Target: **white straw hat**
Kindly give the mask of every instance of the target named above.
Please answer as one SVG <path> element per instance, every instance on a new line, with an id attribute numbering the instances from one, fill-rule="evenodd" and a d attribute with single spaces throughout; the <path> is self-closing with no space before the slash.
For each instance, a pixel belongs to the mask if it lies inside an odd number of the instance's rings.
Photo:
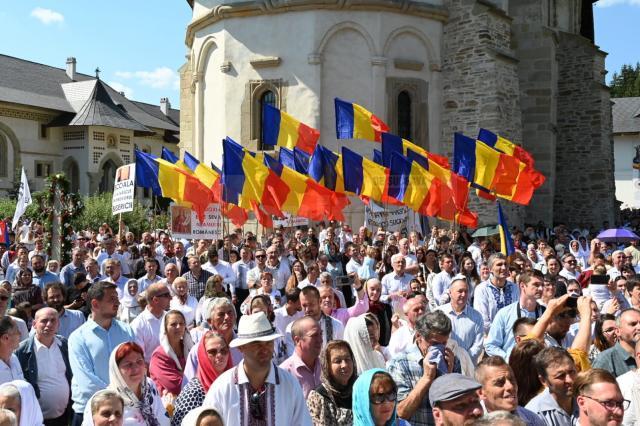
<path id="1" fill-rule="evenodd" d="M 237 336 L 230 342 L 229 346 L 234 348 L 245 345 L 252 342 L 259 341 L 263 342 L 275 340 L 282 335 L 276 332 L 276 330 L 262 311 L 251 315 L 244 315 L 240 318 Z"/>

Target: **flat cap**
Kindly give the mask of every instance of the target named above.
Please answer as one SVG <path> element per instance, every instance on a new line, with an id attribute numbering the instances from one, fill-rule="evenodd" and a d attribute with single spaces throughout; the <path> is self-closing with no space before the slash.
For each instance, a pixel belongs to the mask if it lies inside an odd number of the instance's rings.
<path id="1" fill-rule="evenodd" d="M 429 400 L 432 407 L 434 407 L 436 403 L 453 400 L 471 391 L 477 390 L 483 386 L 471 378 L 461 374 L 455 373 L 449 373 L 441 376 L 435 379 L 429 390 Z"/>

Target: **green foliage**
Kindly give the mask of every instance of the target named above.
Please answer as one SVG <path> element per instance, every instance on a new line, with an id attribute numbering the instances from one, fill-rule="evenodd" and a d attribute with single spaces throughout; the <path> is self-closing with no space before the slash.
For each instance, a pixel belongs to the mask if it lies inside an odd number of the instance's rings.
<path id="1" fill-rule="evenodd" d="M 97 195 L 84 198 L 84 208 L 81 214 L 71 220 L 71 222 L 75 230 L 91 229 L 97 231 L 100 226 L 104 223 L 108 224 L 115 233 L 118 229 L 118 216 L 112 215 L 112 193 L 104 193 Z M 142 232 L 149 231 L 159 228 L 166 228 L 168 221 L 168 217 L 164 214 L 156 215 L 152 217 L 150 222 L 149 212 L 150 210 L 135 200 L 134 205 L 134 211 L 122 214 L 122 220 L 129 230 L 139 236 Z"/>
<path id="2" fill-rule="evenodd" d="M 627 64 L 623 65 L 620 73 L 614 72 L 610 85 L 612 98 L 627 97 L 636 97 L 640 96 L 640 63 L 636 63 L 635 67 Z"/>

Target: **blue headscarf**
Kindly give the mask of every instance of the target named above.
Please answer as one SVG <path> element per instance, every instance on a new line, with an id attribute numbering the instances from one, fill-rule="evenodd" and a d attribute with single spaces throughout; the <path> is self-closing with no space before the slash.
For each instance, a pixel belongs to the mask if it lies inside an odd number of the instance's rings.
<path id="1" fill-rule="evenodd" d="M 371 414 L 369 394 L 371 384 L 373 377 L 376 373 L 388 373 L 385 369 L 375 368 L 366 371 L 361 374 L 355 382 L 353 386 L 353 401 L 352 405 L 353 409 L 353 426 L 374 426 L 375 424 Z M 396 419 L 396 402 L 394 405 L 394 409 L 391 418 L 387 421 L 385 425 L 390 426 L 395 425 Z"/>

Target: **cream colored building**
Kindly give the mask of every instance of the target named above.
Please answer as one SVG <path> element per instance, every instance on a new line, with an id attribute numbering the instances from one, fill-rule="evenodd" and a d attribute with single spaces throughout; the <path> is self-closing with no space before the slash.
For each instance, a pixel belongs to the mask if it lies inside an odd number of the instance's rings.
<path id="1" fill-rule="evenodd" d="M 616 98 L 612 99 L 614 142 L 615 170 L 616 198 L 622 204 L 622 208 L 640 208 L 640 170 L 632 168 L 635 160 L 640 162 L 640 158 L 635 158 L 640 147 L 640 97 L 632 97 L 628 98 Z"/>
<path id="2" fill-rule="evenodd" d="M 21 166 L 25 169 L 32 191 L 42 189 L 46 176 L 63 171 L 69 177 L 72 189 L 84 194 L 93 194 L 112 191 L 116 167 L 135 161 L 134 148 L 160 156 L 163 146 L 176 152 L 179 135 L 179 111 L 171 108 L 168 99 L 163 98 L 159 106 L 129 100 L 100 80 L 76 71 L 76 58 L 67 58 L 66 68 L 58 68 L 0 54 L 0 196 L 13 187 L 15 180 L 19 180 Z M 149 191 L 139 189 L 139 197 L 148 198 Z"/>

